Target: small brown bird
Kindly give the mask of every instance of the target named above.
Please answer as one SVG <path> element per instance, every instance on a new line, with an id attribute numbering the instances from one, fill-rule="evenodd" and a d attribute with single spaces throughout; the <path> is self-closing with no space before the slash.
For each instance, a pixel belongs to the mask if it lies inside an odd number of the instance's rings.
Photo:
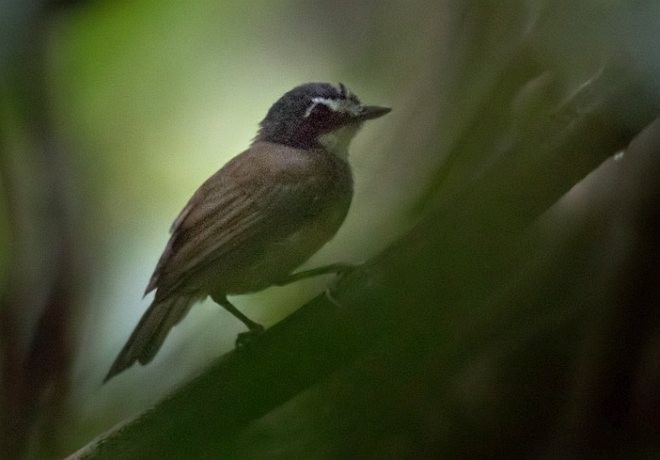
<path id="1" fill-rule="evenodd" d="M 146 364 L 153 359 L 171 328 L 181 321 L 194 303 L 209 296 L 243 322 L 250 330 L 238 336 L 237 345 L 263 331 L 263 327 L 248 318 L 227 300 L 227 296 L 258 291 L 275 284 L 282 284 L 305 277 L 337 271 L 343 266 L 338 264 L 291 275 L 292 271 L 310 257 L 336 233 L 346 216 L 353 194 L 352 174 L 347 161 L 348 145 L 365 120 L 377 118 L 389 112 L 389 108 L 363 105 L 342 83 L 338 87 L 325 83 L 308 83 L 297 87 L 283 95 L 269 110 L 251 147 L 234 158 L 202 184 L 175 220 L 170 230 L 171 236 L 144 294 L 156 290 L 154 301 L 144 314 L 106 376 L 104 382 L 136 363 Z"/>

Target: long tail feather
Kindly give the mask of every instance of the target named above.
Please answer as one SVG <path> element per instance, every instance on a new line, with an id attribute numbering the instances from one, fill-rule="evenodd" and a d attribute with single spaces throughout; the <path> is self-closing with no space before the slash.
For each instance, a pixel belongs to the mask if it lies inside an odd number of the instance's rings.
<path id="1" fill-rule="evenodd" d="M 103 382 L 107 381 L 131 366 L 136 362 L 146 364 L 152 360 L 162 345 L 172 327 L 183 319 L 196 299 L 192 296 L 179 296 L 164 299 L 159 301 L 154 301 L 143 315 L 138 324 L 111 367 Z"/>

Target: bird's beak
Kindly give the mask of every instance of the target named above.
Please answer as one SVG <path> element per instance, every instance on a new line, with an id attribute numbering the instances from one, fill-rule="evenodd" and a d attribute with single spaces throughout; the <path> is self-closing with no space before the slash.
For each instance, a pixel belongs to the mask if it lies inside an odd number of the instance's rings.
<path id="1" fill-rule="evenodd" d="M 359 114 L 355 118 L 356 120 L 361 121 L 373 119 L 378 118 L 390 112 L 392 108 L 377 106 L 364 106 Z"/>

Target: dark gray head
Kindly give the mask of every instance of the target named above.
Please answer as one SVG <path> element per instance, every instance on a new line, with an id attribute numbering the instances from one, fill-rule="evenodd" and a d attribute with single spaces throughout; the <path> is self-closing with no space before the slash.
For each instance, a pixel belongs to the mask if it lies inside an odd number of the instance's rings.
<path id="1" fill-rule="evenodd" d="M 324 140 L 333 133 L 339 131 L 343 128 L 347 128 L 354 134 L 365 120 L 376 118 L 390 112 L 389 108 L 373 106 L 363 106 L 358 98 L 353 94 L 341 83 L 336 87 L 328 83 L 308 83 L 299 86 L 287 92 L 271 107 L 263 121 L 255 141 L 266 141 L 299 148 L 311 148 L 327 146 Z"/>

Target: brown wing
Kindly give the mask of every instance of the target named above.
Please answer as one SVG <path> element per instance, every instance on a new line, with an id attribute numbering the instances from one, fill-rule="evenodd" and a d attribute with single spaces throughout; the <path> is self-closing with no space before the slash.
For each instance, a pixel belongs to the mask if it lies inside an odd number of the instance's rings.
<path id="1" fill-rule="evenodd" d="M 295 149 L 264 143 L 254 145 L 251 149 L 236 157 L 203 184 L 176 219 L 171 229 L 172 235 L 147 288 L 147 293 L 158 287 L 157 297 L 164 298 L 171 292 L 194 279 L 194 274 L 230 253 L 247 248 L 258 250 L 266 239 L 282 238 L 296 230 L 318 210 L 321 198 L 332 185 L 333 177 L 321 170 L 310 176 L 310 156 Z"/>

